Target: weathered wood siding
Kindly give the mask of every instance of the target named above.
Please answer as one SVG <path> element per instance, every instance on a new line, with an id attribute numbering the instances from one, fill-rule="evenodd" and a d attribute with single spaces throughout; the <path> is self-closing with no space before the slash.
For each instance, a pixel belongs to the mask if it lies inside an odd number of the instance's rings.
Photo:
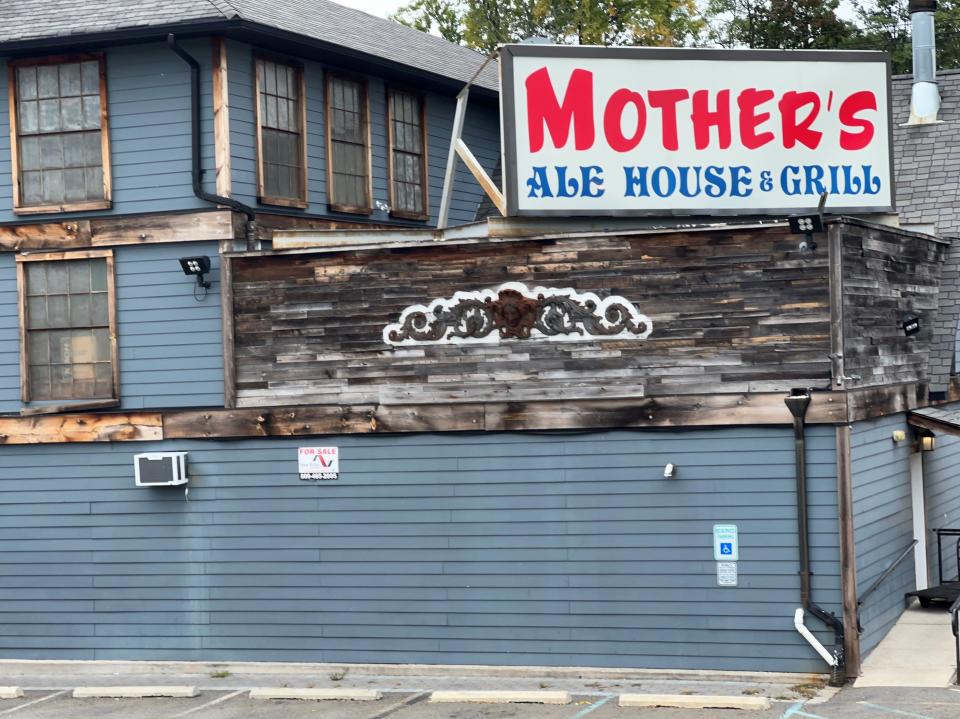
<path id="1" fill-rule="evenodd" d="M 801 257 L 795 240 L 782 227 L 638 236 L 598 237 L 308 255 L 244 258 L 235 261 L 236 356 L 240 404 L 339 403 L 387 403 L 656 396 L 703 393 L 785 391 L 794 386 L 822 386 L 830 383 L 830 321 L 826 250 Z M 508 339 L 492 345 L 392 347 L 382 341 L 383 326 L 396 321 L 405 307 L 451 297 L 455 291 L 495 287 L 508 281 L 625 297 L 652 319 L 653 331 L 648 339 L 551 342 L 540 339 Z"/>
<path id="2" fill-rule="evenodd" d="M 98 216 L 203 208 L 210 206 L 195 197 L 192 190 L 191 165 L 190 68 L 161 42 L 110 48 L 106 53 L 112 171 L 113 205 L 112 210 L 96 212 Z M 183 41 L 184 46 L 200 63 L 202 122 L 201 146 L 203 167 L 211 170 L 205 174 L 205 188 L 212 192 L 215 188 L 212 111 L 211 66 L 211 43 L 206 39 Z M 0 222 L 15 222 L 18 218 L 12 211 L 12 179 L 10 165 L 10 142 L 7 91 L 8 79 L 6 61 L 0 61 L 0 214 Z M 54 221 L 64 216 L 55 213 L 29 217 L 26 222 Z"/>
<path id="3" fill-rule="evenodd" d="M 230 40 L 228 46 L 231 155 L 233 194 L 236 198 L 253 205 L 257 203 L 256 164 L 256 131 L 253 98 L 253 47 Z M 309 207 L 294 214 L 327 216 L 347 220 L 359 220 L 359 216 L 328 212 L 327 208 L 326 127 L 324 113 L 324 70 L 356 74 L 347 66 L 339 65 L 332 58 L 330 65 L 308 60 L 303 60 L 307 107 L 308 191 Z M 428 139 L 427 153 L 431 224 L 435 224 L 440 202 L 455 105 L 455 99 L 408 80 L 397 83 L 398 87 L 413 88 L 424 93 Z M 387 88 L 390 82 L 381 77 L 366 75 L 370 111 L 373 201 L 389 204 L 389 191 L 387 178 L 388 150 L 386 119 Z M 463 135 L 465 141 L 488 172 L 492 173 L 500 157 L 499 114 L 495 105 L 474 98 L 470 104 Z M 450 225 L 473 222 L 483 191 L 463 164 L 459 163 L 451 208 Z M 381 223 L 391 221 L 389 213 L 375 208 L 369 219 Z"/>
<path id="4" fill-rule="evenodd" d="M 844 385 L 851 387 L 874 386 L 926 380 L 931 340 L 937 311 L 940 277 L 948 245 L 922 236 L 850 223 L 837 223 L 831 229 L 842 242 L 842 297 L 844 373 L 848 378 Z M 907 337 L 901 324 L 909 317 L 920 318 L 920 333 Z"/>
<path id="5" fill-rule="evenodd" d="M 579 433 L 568 435 L 446 433 L 397 436 L 144 443 L 129 445 L 0 446 L 0 653 L 5 658 L 223 660 L 502 664 L 824 672 L 825 665 L 791 626 L 799 594 L 792 430 L 742 427 L 713 430 Z M 808 430 L 811 536 L 815 597 L 825 608 L 839 612 L 838 541 L 833 428 L 816 426 Z M 141 489 L 133 485 L 134 452 L 189 451 L 190 501 L 180 488 Z M 736 523 L 740 532 L 739 587 L 718 588 L 712 544 L 714 523 Z M 341 479 L 317 483 L 299 481 L 296 473 L 298 444 L 339 444 Z M 662 478 L 667 461 L 679 467 L 676 479 Z M 810 622 L 822 642 L 830 644 L 830 633 Z"/>

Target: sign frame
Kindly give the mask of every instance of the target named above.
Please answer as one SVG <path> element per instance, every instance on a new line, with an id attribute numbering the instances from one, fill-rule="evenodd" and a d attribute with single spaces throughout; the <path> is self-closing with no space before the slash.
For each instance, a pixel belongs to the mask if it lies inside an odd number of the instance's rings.
<path id="1" fill-rule="evenodd" d="M 604 58 L 627 59 L 738 61 L 755 61 L 776 62 L 780 61 L 881 62 L 885 63 L 887 114 L 887 136 L 890 203 L 886 205 L 846 207 L 826 207 L 831 215 L 854 215 L 896 212 L 896 182 L 894 161 L 892 76 L 890 55 L 884 51 L 830 50 L 731 50 L 712 48 L 651 48 L 541 45 L 513 45 L 504 45 L 500 51 L 500 120 L 501 124 L 503 191 L 507 217 L 729 217 L 733 216 L 754 217 L 783 216 L 803 213 L 801 208 L 746 208 L 742 210 L 728 208 L 660 209 L 627 209 L 600 211 L 585 209 L 518 209 L 517 139 L 515 92 L 514 58 L 521 57 L 600 59 Z"/>

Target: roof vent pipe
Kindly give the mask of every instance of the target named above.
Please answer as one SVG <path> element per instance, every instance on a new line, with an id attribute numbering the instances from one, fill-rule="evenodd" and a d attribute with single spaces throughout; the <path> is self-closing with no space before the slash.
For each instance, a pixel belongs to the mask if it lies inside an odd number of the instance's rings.
<path id="1" fill-rule="evenodd" d="M 936 0 L 908 0 L 908 10 L 911 16 L 913 68 L 914 81 L 912 88 L 910 116 L 906 126 L 936 123 L 941 103 L 935 76 L 936 68 L 936 56 L 934 16 L 937 5 Z"/>

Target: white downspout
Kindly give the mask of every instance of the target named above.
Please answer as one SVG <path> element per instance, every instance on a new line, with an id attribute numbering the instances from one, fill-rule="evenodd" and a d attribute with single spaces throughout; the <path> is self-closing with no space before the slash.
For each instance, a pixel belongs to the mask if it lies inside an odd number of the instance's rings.
<path id="1" fill-rule="evenodd" d="M 796 629 L 825 661 L 832 667 L 837 664 L 837 658 L 832 655 L 828 651 L 804 625 L 804 610 L 801 608 L 796 608 L 794 623 Z"/>
<path id="2" fill-rule="evenodd" d="M 913 535 L 918 541 L 914 548 L 915 576 L 916 590 L 922 590 L 928 587 L 928 577 L 925 504 L 924 491 L 923 452 L 917 451 L 910 454 L 910 478 L 912 505 L 912 513 Z"/>

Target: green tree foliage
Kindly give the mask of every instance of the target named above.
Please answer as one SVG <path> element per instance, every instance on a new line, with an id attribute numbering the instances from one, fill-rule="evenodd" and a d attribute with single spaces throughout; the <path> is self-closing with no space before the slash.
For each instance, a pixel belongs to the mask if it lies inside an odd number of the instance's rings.
<path id="1" fill-rule="evenodd" d="M 890 52 L 895 73 L 908 73 L 911 69 L 910 21 L 906 0 L 852 0 L 856 20 L 846 20 L 838 13 L 840 0 L 699 0 L 635 0 L 412 0 L 395 15 L 394 19 L 421 30 L 435 32 L 449 40 L 487 52 L 502 44 L 539 36 L 563 44 L 675 46 L 705 46 L 796 49 L 876 49 Z M 960 0 L 940 0 L 936 15 L 938 68 L 960 68 Z"/>
<path id="2" fill-rule="evenodd" d="M 710 0 L 705 11 L 711 19 L 710 36 L 714 43 L 723 47 L 771 48 L 787 49 L 820 49 L 846 47 L 858 32 L 854 25 L 838 17 L 839 0 Z"/>
<path id="3" fill-rule="evenodd" d="M 460 42 L 479 50 L 490 51 L 499 45 L 532 37 L 544 37 L 554 42 L 603 45 L 623 44 L 636 45 L 679 46 L 693 44 L 707 26 L 697 9 L 696 0 L 414 0 L 395 14 L 394 19 L 418 29 L 437 32 L 448 40 Z"/>

